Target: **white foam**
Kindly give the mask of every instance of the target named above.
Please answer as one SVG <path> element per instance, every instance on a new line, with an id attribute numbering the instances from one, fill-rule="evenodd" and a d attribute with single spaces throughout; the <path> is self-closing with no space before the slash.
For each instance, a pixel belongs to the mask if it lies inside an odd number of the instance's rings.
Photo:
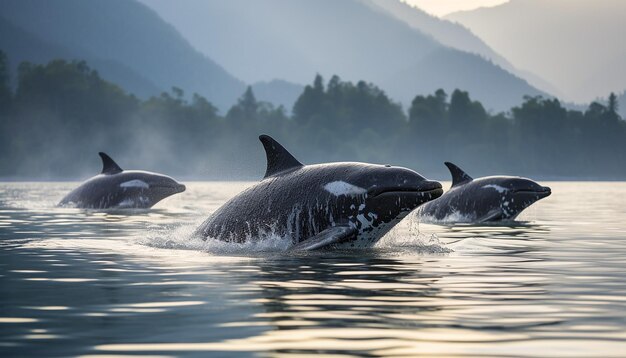
<path id="1" fill-rule="evenodd" d="M 429 234 L 420 232 L 419 227 L 420 218 L 416 215 L 410 215 L 408 218 L 392 228 L 375 246 L 377 248 L 394 251 L 396 251 L 400 254 L 414 253 L 423 254 L 447 254 L 454 251 L 441 242 L 435 233 Z"/>
<path id="2" fill-rule="evenodd" d="M 324 189 L 332 194 L 336 196 L 346 195 L 347 196 L 363 195 L 368 191 L 361 187 L 350 184 L 343 181 L 335 181 L 324 185 Z"/>
<path id="3" fill-rule="evenodd" d="M 247 240 L 243 243 L 227 242 L 211 238 L 203 238 L 193 234 L 197 225 L 194 224 L 164 231 L 154 232 L 150 233 L 147 237 L 140 240 L 140 244 L 152 247 L 164 249 L 187 250 L 200 251 L 214 255 L 243 255 L 261 252 L 279 252 L 287 250 L 291 247 L 292 243 L 291 239 L 287 237 L 282 237 L 274 233 L 271 229 L 267 232 L 262 232 L 259 239 L 255 240 Z"/>
<path id="4" fill-rule="evenodd" d="M 125 188 L 143 188 L 148 189 L 149 185 L 145 182 L 141 180 L 137 179 L 133 180 L 132 180 L 124 182 L 120 184 L 120 187 Z"/>
<path id="5" fill-rule="evenodd" d="M 131 209 L 135 208 L 144 207 L 149 204 L 149 198 L 148 198 L 144 196 L 140 196 L 137 198 L 128 198 L 122 201 L 116 205 L 117 210 L 118 209 Z"/>
<path id="6" fill-rule="evenodd" d="M 438 219 L 432 215 L 424 214 L 420 207 L 417 212 L 417 214 L 423 223 L 437 224 L 463 223 L 471 223 L 475 221 L 475 217 L 472 215 L 467 215 L 461 214 L 458 210 L 454 210 L 441 219 Z"/>
<path id="7" fill-rule="evenodd" d="M 508 191 L 508 189 L 498 185 L 494 184 L 487 184 L 489 185 L 485 185 L 481 188 L 490 188 L 494 189 L 500 193 L 504 193 L 504 192 Z"/>

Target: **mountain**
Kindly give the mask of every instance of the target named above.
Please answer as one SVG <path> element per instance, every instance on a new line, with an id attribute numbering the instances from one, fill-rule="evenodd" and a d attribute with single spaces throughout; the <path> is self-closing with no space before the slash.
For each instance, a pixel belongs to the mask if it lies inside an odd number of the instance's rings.
<path id="1" fill-rule="evenodd" d="M 363 0 L 365 4 L 368 2 L 386 11 L 393 16 L 407 24 L 411 27 L 431 36 L 442 44 L 446 46 L 470 53 L 475 53 L 493 61 L 496 64 L 504 68 L 511 67 L 510 63 L 500 55 L 495 52 L 480 39 L 463 26 L 431 15 L 420 9 L 398 0 Z"/>
<path id="2" fill-rule="evenodd" d="M 311 82 L 317 71 L 327 76 L 335 73 L 350 79 L 362 79 L 362 74 L 372 70 L 371 64 L 375 63 L 380 67 L 402 67 L 412 59 L 421 58 L 440 45 L 428 36 L 417 36 L 404 24 L 369 8 L 357 0 L 262 0 L 258 1 L 236 0 L 225 1 L 215 0 L 193 0 L 177 3 L 166 0 L 142 0 L 178 29 L 197 48 L 205 53 L 213 53 L 217 61 L 224 64 L 227 69 L 249 83 L 280 78 L 288 81 L 302 84 Z M 395 56 L 398 48 L 405 45 L 404 56 Z"/>
<path id="3" fill-rule="evenodd" d="M 623 90 L 626 86 L 626 42 L 620 40 L 620 36 L 626 32 L 626 0 L 512 0 L 507 3 L 494 7 L 450 14 L 446 19 L 458 22 L 467 27 L 486 42 L 489 46 L 509 60 L 514 66 L 531 71 L 555 85 L 563 93 L 567 100 L 587 102 L 597 97 L 606 97 L 609 92 Z"/>
<path id="4" fill-rule="evenodd" d="M 409 25 L 409 26 L 433 37 L 443 45 L 460 50 L 465 52 L 477 54 L 486 59 L 490 60 L 494 63 L 507 71 L 512 73 L 526 80 L 534 86 L 541 89 L 546 92 L 556 94 L 557 90 L 554 86 L 550 84 L 538 76 L 528 71 L 522 71 L 517 69 L 507 60 L 488 46 L 485 42 L 475 35 L 468 29 L 458 23 L 450 21 L 431 15 L 417 7 L 408 4 L 399 0 L 362 0 L 367 1 L 385 10 L 398 19 Z"/>
<path id="5" fill-rule="evenodd" d="M 2 0 L 0 4 L 0 14 L 4 18 L 1 25 L 11 31 L 1 36 L 0 48 L 7 48 L 6 52 L 12 62 L 27 59 L 35 61 L 45 61 L 51 57 L 79 58 L 88 60 L 90 65 L 103 73 L 105 78 L 119 83 L 128 89 L 132 89 L 128 82 L 142 83 L 140 92 L 155 92 L 150 94 L 157 94 L 174 86 L 182 88 L 187 94 L 200 93 L 221 109 L 225 111 L 245 89 L 245 85 L 208 57 L 194 49 L 173 27 L 165 22 L 153 11 L 144 5 L 133 0 L 49 0 L 45 1 L 31 0 Z M 27 41 L 22 45 L 12 38 L 13 34 Z M 36 44 L 43 44 L 43 49 Z"/>
<path id="6" fill-rule="evenodd" d="M 450 92 L 457 87 L 468 91 L 492 109 L 503 110 L 521 102 L 523 95 L 536 95 L 542 92 L 488 60 L 474 54 L 447 47 L 431 36 L 397 18 L 375 4 L 365 0 L 269 0 L 257 1 L 235 0 L 190 0 L 176 3 L 166 0 L 141 0 L 154 9 L 167 21 L 175 26 L 197 49 L 212 56 L 230 72 L 249 83 L 279 78 L 293 83 L 304 84 L 311 82 L 317 72 L 327 79 L 336 74 L 345 80 L 365 80 L 379 85 L 394 98 L 408 105 L 416 94 L 431 93 L 441 87 Z M 457 67 L 460 62 L 467 73 L 461 73 Z M 498 80 L 486 83 L 485 78 Z"/>
<path id="7" fill-rule="evenodd" d="M 0 16 L 0 49 L 9 55 L 10 72 L 15 76 L 19 64 L 24 61 L 41 64 L 60 58 L 87 61 L 92 68 L 97 68 L 100 75 L 109 81 L 118 84 L 128 91 L 140 97 L 146 97 L 157 94 L 161 91 L 155 84 L 119 62 L 100 59 L 78 49 L 71 50 L 67 48 L 49 43 L 15 26 Z"/>

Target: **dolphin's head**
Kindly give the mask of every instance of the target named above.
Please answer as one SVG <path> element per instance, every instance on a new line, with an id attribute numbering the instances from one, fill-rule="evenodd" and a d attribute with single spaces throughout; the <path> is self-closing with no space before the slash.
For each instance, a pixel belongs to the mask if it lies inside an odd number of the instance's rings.
<path id="1" fill-rule="evenodd" d="M 186 187 L 169 176 L 145 171 L 124 171 L 116 175 L 116 181 L 118 186 L 118 190 L 122 192 L 123 199 L 118 206 L 125 207 L 150 207 L 167 197 L 185 191 Z"/>
<path id="2" fill-rule="evenodd" d="M 388 165 L 367 165 L 367 174 L 363 175 L 359 170 L 353 177 L 348 176 L 348 180 L 352 180 L 357 185 L 366 188 L 366 197 L 365 202 L 368 207 L 370 205 L 403 212 L 411 211 L 421 204 L 434 199 L 442 195 L 443 191 L 440 183 L 435 181 L 431 181 L 414 171 L 406 168 Z"/>
<path id="3" fill-rule="evenodd" d="M 333 174 L 326 177 L 323 187 L 331 196 L 337 200 L 339 210 L 346 220 L 350 222 L 360 230 L 362 236 L 374 242 L 387 232 L 392 226 L 421 204 L 439 197 L 443 192 L 441 183 L 428 180 L 416 172 L 406 168 L 387 165 L 380 165 L 356 163 L 338 163 L 332 170 Z"/>
<path id="4" fill-rule="evenodd" d="M 537 201 L 551 195 L 551 189 L 546 186 L 542 186 L 536 182 L 530 179 L 519 177 L 495 176 L 482 178 L 474 182 L 480 192 L 480 196 L 484 202 L 492 202 L 495 206 L 499 206 L 501 213 L 500 219 L 513 219 L 519 215 L 522 211 Z"/>
<path id="5" fill-rule="evenodd" d="M 372 168 L 369 175 L 363 178 L 367 187 L 367 193 L 364 211 L 372 210 L 378 212 L 379 218 L 373 221 L 387 222 L 400 219 L 423 203 L 438 198 L 443 194 L 442 185 L 438 182 L 429 180 L 412 170 L 401 167 L 386 165 Z"/>

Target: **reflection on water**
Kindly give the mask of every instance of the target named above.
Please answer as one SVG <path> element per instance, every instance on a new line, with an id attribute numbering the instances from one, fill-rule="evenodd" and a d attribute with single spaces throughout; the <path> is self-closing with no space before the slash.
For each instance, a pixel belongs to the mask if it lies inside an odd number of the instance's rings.
<path id="1" fill-rule="evenodd" d="M 105 212 L 54 208 L 55 203 L 74 183 L 0 183 L 0 354 L 4 356 L 141 355 L 160 356 L 199 355 L 238 356 L 261 355 L 280 356 L 314 354 L 366 356 L 622 356 L 626 349 L 626 230 L 625 183 L 549 183 L 555 193 L 521 215 L 522 222 L 507 226 L 436 226 L 407 220 L 375 249 L 353 252 L 287 254 L 268 246 L 265 250 L 223 251 L 193 241 L 185 235 L 223 202 L 247 185 L 238 183 L 193 183 L 184 194 L 164 200 L 154 210 Z"/>

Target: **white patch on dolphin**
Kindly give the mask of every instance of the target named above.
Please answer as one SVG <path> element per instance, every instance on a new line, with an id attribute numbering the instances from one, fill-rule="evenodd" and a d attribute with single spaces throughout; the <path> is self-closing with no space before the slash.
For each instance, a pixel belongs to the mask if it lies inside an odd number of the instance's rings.
<path id="1" fill-rule="evenodd" d="M 132 180 L 121 183 L 120 186 L 122 188 L 143 188 L 148 189 L 149 185 L 145 182 L 141 180 L 137 179 L 133 180 Z"/>
<path id="2" fill-rule="evenodd" d="M 489 185 L 485 185 L 481 188 L 490 188 L 494 189 L 500 193 L 502 193 L 508 191 L 508 189 L 498 185 L 494 184 L 487 184 Z"/>
<path id="3" fill-rule="evenodd" d="M 324 189 L 332 194 L 336 196 L 346 195 L 347 196 L 363 195 L 368 191 L 361 187 L 350 184 L 343 181 L 335 181 L 324 185 Z"/>
<path id="4" fill-rule="evenodd" d="M 363 231 L 366 229 L 370 228 L 372 225 L 374 220 L 373 218 L 369 218 L 362 214 L 358 214 L 360 215 L 357 215 L 357 219 L 361 224 L 361 231 Z"/>

